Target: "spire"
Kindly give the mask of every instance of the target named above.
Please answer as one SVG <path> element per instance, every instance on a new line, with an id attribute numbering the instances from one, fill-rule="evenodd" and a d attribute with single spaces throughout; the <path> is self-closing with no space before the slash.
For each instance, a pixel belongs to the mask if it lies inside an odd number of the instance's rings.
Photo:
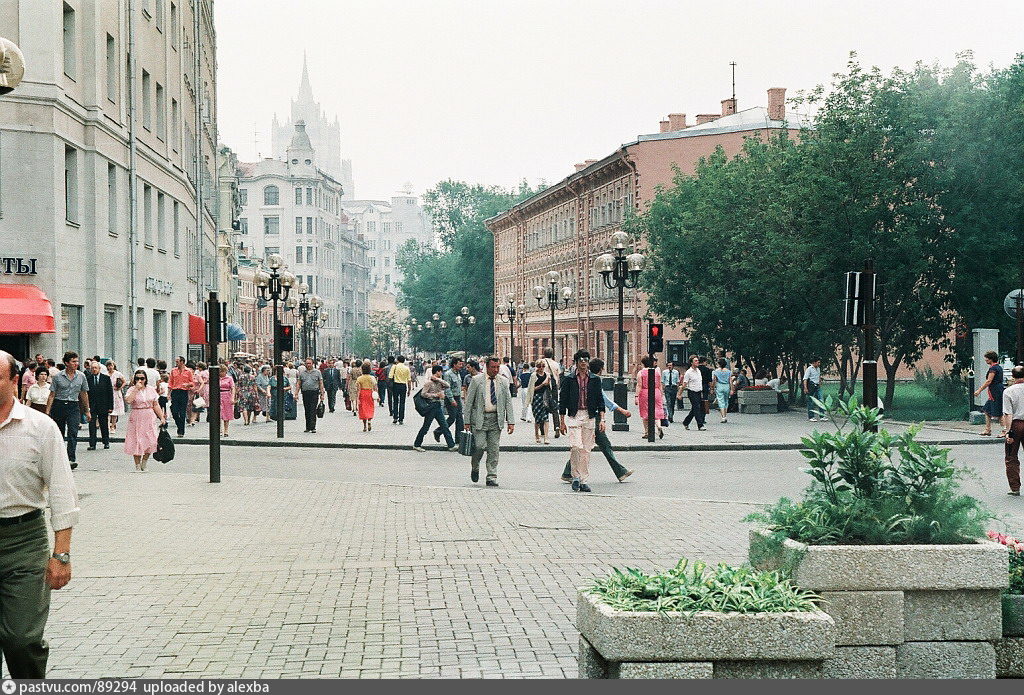
<path id="1" fill-rule="evenodd" d="M 298 97 L 298 101 L 313 101 L 313 96 L 308 71 L 308 67 L 306 54 L 304 50 L 302 73 Z"/>

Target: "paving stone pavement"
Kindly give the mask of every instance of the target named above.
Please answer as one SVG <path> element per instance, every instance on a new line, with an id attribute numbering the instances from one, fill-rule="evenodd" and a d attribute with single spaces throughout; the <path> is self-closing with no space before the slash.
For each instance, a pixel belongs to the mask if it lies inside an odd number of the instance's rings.
<path id="1" fill-rule="evenodd" d="M 751 507 L 736 503 L 460 487 L 450 488 L 283 478 L 229 477 L 212 486 L 201 475 L 152 471 L 146 474 L 81 469 L 76 472 L 84 516 L 74 533 L 74 580 L 54 594 L 47 636 L 51 644 L 50 677 L 118 677 L 575 677 L 578 634 L 574 626 L 576 588 L 615 565 L 654 568 L 674 564 L 681 555 L 741 563 L 746 553 L 745 526 L 739 522 Z"/>

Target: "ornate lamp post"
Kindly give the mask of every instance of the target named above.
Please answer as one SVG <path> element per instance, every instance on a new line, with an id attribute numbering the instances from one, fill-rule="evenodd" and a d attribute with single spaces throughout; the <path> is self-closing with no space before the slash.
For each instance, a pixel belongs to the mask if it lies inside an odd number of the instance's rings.
<path id="1" fill-rule="evenodd" d="M 267 258 L 268 271 L 261 268 L 257 269 L 254 279 L 260 296 L 265 302 L 268 298 L 272 301 L 272 308 L 274 323 L 274 353 L 275 373 L 278 385 L 275 400 L 275 406 L 277 418 L 277 438 L 284 438 L 284 377 L 281 341 L 281 318 L 278 312 L 278 300 L 288 303 L 290 290 L 296 281 L 295 276 L 285 269 L 282 257 L 276 253 Z M 294 296 L 290 299 L 294 303 Z"/>
<path id="2" fill-rule="evenodd" d="M 572 301 L 573 288 L 567 285 L 559 288 L 560 273 L 553 270 L 547 274 L 548 286 L 546 290 L 543 286 L 534 286 L 533 293 L 540 309 L 545 311 L 550 310 L 551 314 L 551 346 L 554 353 L 555 339 L 555 311 L 567 308 Z M 547 301 L 545 305 L 545 293 Z"/>
<path id="3" fill-rule="evenodd" d="M 428 320 L 423 324 L 427 330 L 431 331 L 432 335 L 436 336 L 439 331 L 444 331 L 448 326 L 446 321 L 440 320 L 440 316 L 437 312 L 432 315 L 432 321 Z M 435 354 L 440 354 L 436 349 L 435 350 Z"/>
<path id="4" fill-rule="evenodd" d="M 525 304 L 521 302 L 517 305 L 515 302 L 513 293 L 507 293 L 505 299 L 508 307 L 499 307 L 497 312 L 501 321 L 506 322 L 510 324 L 510 333 L 509 356 L 515 362 L 514 351 L 514 331 L 516 318 L 525 319 L 526 313 L 526 308 Z"/>
<path id="5" fill-rule="evenodd" d="M 310 354 L 305 356 L 318 357 L 317 341 L 319 328 L 326 323 L 327 317 L 325 312 L 322 313 L 323 309 L 323 300 L 314 294 L 310 300 L 309 320 L 310 340 Z"/>
<path id="6" fill-rule="evenodd" d="M 475 316 L 469 314 L 469 309 L 465 305 L 461 309 L 460 314 L 455 319 L 455 324 L 462 327 L 463 331 L 463 339 L 465 356 L 468 358 L 468 329 L 470 325 L 475 325 L 476 321 Z"/>
<path id="7" fill-rule="evenodd" d="M 605 288 L 618 290 L 618 353 L 617 378 L 614 390 L 614 400 L 621 408 L 625 408 L 628 399 L 627 388 L 624 378 L 625 363 L 624 298 L 625 288 L 633 289 L 638 286 L 639 276 L 645 262 L 645 257 L 639 253 L 625 253 L 631 242 L 630 236 L 626 232 L 618 231 L 611 236 L 613 252 L 601 254 L 595 261 L 594 268 L 602 276 Z M 616 411 L 613 427 L 614 431 L 629 431 L 628 422 Z"/>

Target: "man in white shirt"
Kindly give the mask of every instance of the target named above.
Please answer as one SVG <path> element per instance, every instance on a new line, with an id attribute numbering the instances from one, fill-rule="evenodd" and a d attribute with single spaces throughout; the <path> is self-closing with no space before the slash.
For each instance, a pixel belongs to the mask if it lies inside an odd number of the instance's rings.
<path id="1" fill-rule="evenodd" d="M 16 400 L 17 376 L 13 356 L 0 350 L 0 470 L 5 484 L 0 489 L 0 588 L 0 645 L 11 679 L 45 679 L 49 648 L 43 637 L 49 610 L 51 589 L 60 589 L 71 580 L 70 548 L 72 528 L 78 521 L 79 512 L 77 494 L 61 434 L 53 420 L 41 412 L 28 408 Z M 53 554 L 46 558 L 50 549 L 44 510 L 48 505 L 51 511 L 51 522 L 54 533 Z"/>
<path id="2" fill-rule="evenodd" d="M 1011 375 L 1013 380 L 1011 385 L 1003 391 L 1002 416 L 1002 426 L 1007 433 L 1005 439 L 1005 464 L 1006 474 L 1010 489 L 1008 494 L 1012 496 L 1020 496 L 1021 479 L 1020 474 L 1020 463 L 1018 454 L 1022 439 L 1024 439 L 1024 366 L 1017 365 L 1012 368 Z"/>
<path id="3" fill-rule="evenodd" d="M 691 422 L 696 418 L 698 430 L 705 431 L 705 416 L 703 402 L 703 394 L 704 384 L 703 375 L 699 367 L 699 356 L 691 356 L 690 361 L 690 366 L 684 374 L 682 384 L 686 387 L 679 392 L 677 399 L 681 403 L 684 392 L 690 403 L 690 411 L 684 420 L 684 428 L 688 430 Z"/>
<path id="4" fill-rule="evenodd" d="M 803 378 L 803 391 L 806 396 L 808 416 L 809 421 L 814 422 L 819 420 L 826 421 L 829 420 L 824 413 L 819 413 L 818 408 L 812 399 L 821 399 L 821 372 L 820 370 L 821 362 L 820 358 L 814 358 L 806 369 Z"/>
<path id="5" fill-rule="evenodd" d="M 552 416 L 554 433 L 555 438 L 560 438 L 560 417 L 558 405 L 558 392 L 563 371 L 561 365 L 552 358 L 554 354 L 553 349 L 549 347 L 544 349 L 544 356 L 541 360 L 544 362 L 547 373 L 551 375 L 551 387 L 548 392 L 550 395 L 551 401 L 549 410 Z"/>

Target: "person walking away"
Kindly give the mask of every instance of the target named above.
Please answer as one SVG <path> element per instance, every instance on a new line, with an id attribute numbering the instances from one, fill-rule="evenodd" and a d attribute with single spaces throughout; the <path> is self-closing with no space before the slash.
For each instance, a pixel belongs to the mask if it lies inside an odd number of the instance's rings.
<path id="1" fill-rule="evenodd" d="M 349 401 L 353 416 L 358 416 L 360 393 L 360 388 L 358 380 L 364 372 L 362 370 L 363 362 L 356 358 L 352 363 L 347 387 L 349 395 Z"/>
<path id="2" fill-rule="evenodd" d="M 814 422 L 819 420 L 823 421 L 827 421 L 828 419 L 823 412 L 819 413 L 814 401 L 816 399 L 820 401 L 821 397 L 821 375 L 820 368 L 821 362 L 820 358 L 814 358 L 805 370 L 803 377 L 803 391 L 806 397 L 807 403 L 808 420 Z"/>
<path id="3" fill-rule="evenodd" d="M 419 392 L 429 403 L 429 410 L 424 416 L 424 421 L 415 439 L 413 449 L 421 452 L 426 451 L 422 446 L 423 440 L 432 425 L 435 421 L 442 430 L 447 447 L 453 451 L 458 449 L 452 436 L 443 412 L 443 405 L 448 384 L 443 379 L 443 368 L 438 365 L 431 367 L 430 375 Z"/>
<path id="4" fill-rule="evenodd" d="M 532 422 L 532 399 L 529 395 L 528 392 L 534 366 L 533 363 L 524 362 L 520 367 L 517 377 L 519 381 L 519 393 L 521 401 L 521 420 L 525 422 Z"/>
<path id="5" fill-rule="evenodd" d="M 549 395 L 548 411 L 552 414 L 552 422 L 554 430 L 554 437 L 559 439 L 561 432 L 560 424 L 559 391 L 561 383 L 562 372 L 561 365 L 553 359 L 554 352 L 552 347 L 544 348 L 542 361 L 544 361 L 547 367 L 547 371 L 550 375 L 552 380 Z"/>
<path id="6" fill-rule="evenodd" d="M 305 358 L 305 369 L 299 376 L 300 388 L 304 411 L 306 428 L 305 433 L 316 433 L 316 410 L 319 402 L 323 402 L 325 398 L 325 387 L 322 373 L 314 366 L 313 358 Z"/>
<path id="7" fill-rule="evenodd" d="M 410 387 L 410 383 L 412 376 L 404 355 L 398 355 L 396 364 L 392 368 L 391 375 L 393 400 L 394 404 L 392 415 L 394 424 L 404 425 L 404 420 L 406 408 L 406 402 Z"/>
<path id="8" fill-rule="evenodd" d="M 151 357 L 146 359 L 144 369 L 146 372 L 148 380 L 148 384 L 155 389 L 157 389 L 160 381 L 160 373 L 157 367 L 157 360 Z"/>
<path id="9" fill-rule="evenodd" d="M 500 440 L 503 424 L 507 426 L 508 433 L 512 434 L 515 428 L 512 396 L 509 387 L 509 380 L 499 373 L 500 363 L 499 358 L 491 356 L 487 360 L 485 374 L 479 374 L 472 379 L 467 393 L 466 404 L 467 421 L 464 425 L 465 431 L 471 431 L 474 437 L 474 448 L 471 459 L 471 482 L 479 482 L 479 464 L 486 451 L 486 487 L 500 487 L 497 480 Z"/>
<path id="10" fill-rule="evenodd" d="M 351 374 L 351 364 L 349 359 L 344 360 L 340 369 L 340 388 L 343 394 L 345 410 L 350 412 L 353 409 L 349 392 L 349 381 Z"/>
<path id="11" fill-rule="evenodd" d="M 110 415 L 110 432 L 116 431 L 119 419 L 125 415 L 125 407 L 123 397 L 123 390 L 126 384 L 125 376 L 117 369 L 116 363 L 112 360 L 108 360 L 106 364 L 107 373 L 111 380 L 113 391 L 113 408 Z"/>
<path id="12" fill-rule="evenodd" d="M 685 388 L 677 394 L 677 401 L 681 402 L 684 393 L 689 400 L 690 410 L 683 422 L 685 429 L 689 430 L 690 424 L 695 418 L 700 431 L 705 430 L 705 415 L 703 405 L 703 376 L 699 368 L 699 360 L 698 356 L 691 356 L 690 361 L 690 366 L 683 376 L 683 384 Z"/>
<path id="13" fill-rule="evenodd" d="M 239 378 L 237 382 L 238 402 L 243 420 L 243 426 L 247 426 L 255 422 L 255 418 L 259 412 L 259 405 L 258 394 L 254 376 L 251 367 L 247 364 L 242 367 Z"/>
<path id="14" fill-rule="evenodd" d="M 732 373 L 728 366 L 727 359 L 721 358 L 718 361 L 718 368 L 712 372 L 712 378 L 715 389 L 715 394 L 718 408 L 720 412 L 721 419 L 721 423 L 727 423 L 729 401 L 732 389 Z"/>
<path id="15" fill-rule="evenodd" d="M 392 374 L 395 363 L 395 356 L 388 356 L 388 361 L 385 367 L 385 377 L 388 411 L 389 415 L 394 421 L 394 398 Z"/>
<path id="16" fill-rule="evenodd" d="M 1020 496 L 1021 485 L 1019 451 L 1024 434 L 1024 366 L 1017 365 L 1012 368 L 1011 374 L 1013 381 L 1011 385 L 1003 391 L 1001 409 L 1002 426 L 1005 433 L 1005 465 L 1006 475 L 1010 490 L 1008 494 L 1012 496 Z"/>
<path id="17" fill-rule="evenodd" d="M 23 401 L 25 405 L 33 409 L 46 414 L 47 410 L 47 404 L 50 398 L 50 377 L 48 369 L 44 366 L 35 368 L 34 382 L 28 388 L 25 393 Z M 4 367 L 0 365 L 0 371 Z"/>
<path id="18" fill-rule="evenodd" d="M 90 372 L 87 376 L 90 398 L 91 417 L 89 421 L 89 441 L 88 450 L 96 450 L 97 444 L 97 428 L 100 432 L 104 449 L 109 449 L 109 417 L 113 407 L 113 387 L 108 375 L 102 371 L 99 361 L 92 361 L 90 368 Z"/>
<path id="19" fill-rule="evenodd" d="M 265 418 L 264 423 L 270 423 L 270 376 L 271 370 L 269 365 L 264 365 L 260 367 L 259 372 L 255 379 L 255 385 L 257 396 L 259 412 L 263 414 Z"/>
<path id="20" fill-rule="evenodd" d="M 443 371 L 443 379 L 446 384 L 447 425 L 445 429 L 454 425 L 451 430 L 454 434 L 464 430 L 464 421 L 462 403 L 462 377 L 460 372 L 463 362 L 461 357 L 453 357 L 448 368 Z M 433 434 L 435 441 L 439 442 L 443 429 L 439 427 L 434 430 Z"/>
<path id="21" fill-rule="evenodd" d="M 647 439 L 649 433 L 648 429 L 649 415 L 649 390 L 653 388 L 655 397 L 655 410 L 654 417 L 659 440 L 664 437 L 664 431 L 659 422 L 667 418 L 664 407 L 664 394 L 659 386 L 662 382 L 660 371 L 655 368 L 656 362 L 652 357 L 646 356 L 641 359 L 642 369 L 637 372 L 636 377 L 637 388 L 635 397 L 644 431 L 641 439 Z M 652 384 L 649 371 L 654 368 L 654 379 Z"/>
<path id="22" fill-rule="evenodd" d="M 237 392 L 235 380 L 230 376 L 228 366 L 221 362 L 216 369 L 219 375 L 220 401 L 220 418 L 222 429 L 221 437 L 229 437 L 229 424 L 235 417 L 234 412 L 234 408 L 237 398 Z"/>
<path id="23" fill-rule="evenodd" d="M 179 438 L 184 437 L 188 402 L 195 387 L 195 379 L 194 372 L 186 366 L 186 359 L 182 356 L 178 356 L 175 361 L 175 366 L 170 370 L 169 381 L 171 404 L 171 413 L 176 426 L 176 431 Z"/>
<path id="24" fill-rule="evenodd" d="M 88 421 L 90 417 L 88 394 L 88 384 L 84 374 L 78 370 L 79 358 L 77 353 L 70 351 L 64 354 L 63 363 L 66 367 L 50 380 L 51 393 L 47 406 L 47 413 L 54 419 L 66 440 L 68 457 L 71 469 L 77 468 L 76 455 L 78 432 L 82 416 Z"/>
<path id="25" fill-rule="evenodd" d="M 325 367 L 322 371 L 327 402 L 328 409 L 330 413 L 334 413 L 335 409 L 338 390 L 341 388 L 341 379 L 340 372 L 336 365 L 336 361 L 334 357 L 328 359 Z"/>
<path id="26" fill-rule="evenodd" d="M 532 410 L 535 427 L 535 441 L 539 444 L 549 444 L 547 428 L 549 395 L 551 389 L 552 378 L 547 371 L 547 366 L 544 361 L 538 362 L 526 388 L 522 389 Z"/>
<path id="27" fill-rule="evenodd" d="M 702 374 L 703 384 L 702 398 L 705 416 L 710 413 L 710 392 L 712 381 L 712 370 L 708 365 L 708 358 L 701 356 L 699 359 L 699 368 Z"/>
<path id="28" fill-rule="evenodd" d="M 1004 384 L 1004 374 L 1003 369 L 999 363 L 999 355 L 994 351 L 987 351 L 984 356 L 988 368 L 985 381 L 974 393 L 975 397 L 979 396 L 983 391 L 987 391 L 987 400 L 983 408 L 985 415 L 985 427 L 980 436 L 991 436 L 991 425 L 993 421 L 1001 422 Z M 1005 437 L 1007 432 L 1004 428 L 1000 436 Z"/>
<path id="29" fill-rule="evenodd" d="M 589 478 L 589 461 L 590 453 L 595 443 L 595 432 L 605 426 L 603 419 L 604 405 L 601 381 L 596 375 L 592 375 L 589 368 L 590 354 L 585 350 L 578 350 L 575 354 L 573 360 L 576 366 L 576 374 L 562 377 L 559 389 L 559 411 L 563 417 L 560 424 L 562 433 L 569 435 L 570 447 L 570 456 L 573 491 L 592 492 L 587 482 Z"/>
<path id="30" fill-rule="evenodd" d="M 145 471 L 148 457 L 157 450 L 157 441 L 158 433 L 156 423 L 165 424 L 166 419 L 159 405 L 159 399 L 156 389 L 148 384 L 148 375 L 145 369 L 140 369 L 134 374 L 132 385 L 124 397 L 130 409 L 124 444 L 124 451 L 133 457 L 137 471 Z"/>
<path id="31" fill-rule="evenodd" d="M 201 415 L 209 405 L 209 378 L 210 373 L 206 364 L 200 361 L 196 364 L 196 368 L 194 372 L 194 389 L 192 393 L 192 417 L 188 426 L 194 426 L 199 420 Z M 201 400 L 201 406 L 197 403 Z"/>
<path id="32" fill-rule="evenodd" d="M 595 429 L 595 443 L 605 457 L 618 481 L 621 483 L 635 472 L 626 468 L 618 462 L 605 429 Z M 602 390 L 602 396 L 606 411 L 612 413 L 617 412 L 627 419 L 631 417 L 631 412 L 616 405 Z M 590 359 L 589 367 L 592 374 L 600 377 L 604 369 L 604 361 L 598 358 Z M 562 482 L 571 483 L 573 479 L 571 472 L 571 457 L 566 463 L 561 478 Z"/>
<path id="33" fill-rule="evenodd" d="M 372 431 L 372 422 L 375 412 L 374 395 L 377 389 L 377 378 L 371 374 L 371 364 L 367 361 L 362 363 L 360 376 L 355 381 L 358 391 L 357 403 L 358 407 L 358 414 L 363 424 L 363 431 Z"/>
<path id="34" fill-rule="evenodd" d="M 373 371 L 377 381 L 378 398 L 381 408 L 385 405 L 387 397 L 387 392 L 386 369 L 382 360 Z"/>
<path id="35" fill-rule="evenodd" d="M 662 384 L 664 400 L 668 420 L 671 424 L 674 420 L 675 405 L 680 379 L 680 375 L 679 371 L 671 361 L 666 363 L 666 368 L 662 373 Z"/>
<path id="36" fill-rule="evenodd" d="M 45 679 L 49 649 L 44 633 L 49 614 L 51 590 L 60 590 L 70 581 L 72 574 L 70 553 L 72 529 L 79 517 L 77 493 L 60 431 L 55 422 L 44 414 L 17 401 L 19 381 L 16 360 L 8 353 L 0 350 L 0 465 L 3 469 L 4 484 L 0 500 L 0 649 L 6 662 L 9 677 L 13 679 Z M 50 506 L 50 523 L 54 531 L 53 551 L 50 555 L 44 509 Z"/>
<path id="37" fill-rule="evenodd" d="M 168 407 L 170 391 L 169 386 L 169 375 L 161 373 L 158 383 L 158 395 L 160 407 L 164 412 L 166 417 L 168 413 Z"/>

